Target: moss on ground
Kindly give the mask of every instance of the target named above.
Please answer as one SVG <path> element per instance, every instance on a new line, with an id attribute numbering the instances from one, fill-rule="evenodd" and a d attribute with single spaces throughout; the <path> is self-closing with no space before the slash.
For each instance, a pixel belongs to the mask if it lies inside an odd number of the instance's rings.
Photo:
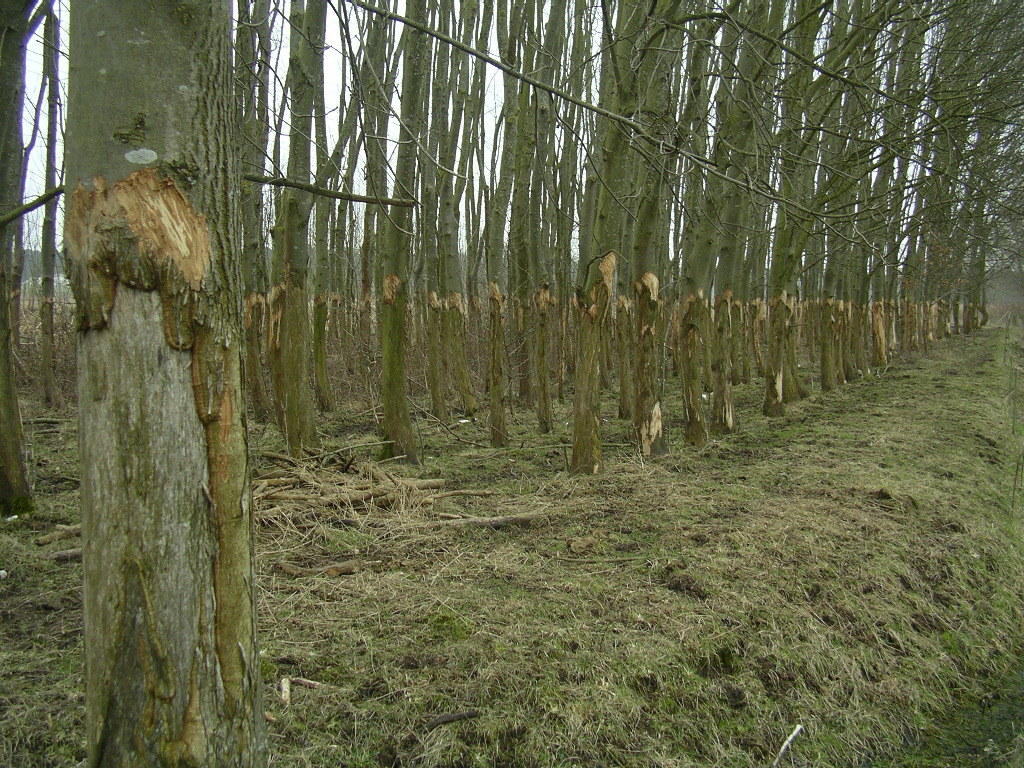
<path id="1" fill-rule="evenodd" d="M 1022 360 L 1020 349 L 995 330 L 937 344 L 930 354 L 790 407 L 787 417 L 770 421 L 759 414 L 759 386 L 738 387 L 740 431 L 697 450 L 682 445 L 680 425 L 669 422 L 670 453 L 658 460 L 642 461 L 629 446 L 606 449 L 606 471 L 591 479 L 566 475 L 567 408 L 560 406 L 554 434 L 537 436 L 528 410 L 517 413 L 509 450 L 487 449 L 486 424 L 418 422 L 425 465 L 396 472 L 446 478 L 449 487 L 495 491 L 497 495 L 453 497 L 428 507 L 404 496 L 388 507 L 302 510 L 299 502 L 262 507 L 258 544 L 259 610 L 266 703 L 274 765 L 553 768 L 557 766 L 766 767 L 797 724 L 804 726 L 781 764 L 822 767 L 881 764 L 924 734 L 959 702 L 989 697 L 1010 668 L 1024 633 L 1024 551 L 1014 479 L 1021 455 L 1009 374 Z M 75 517 L 75 489 L 56 476 L 73 475 L 73 421 L 35 440 L 40 510 L 0 528 L 0 566 L 12 574 L 0 584 L 0 765 L 73 765 L 82 758 L 79 566 L 42 561 L 32 538 Z M 530 511 L 548 513 L 532 526 L 497 530 L 432 526 L 440 515 L 494 515 Z M 326 422 L 325 449 L 374 442 L 372 412 Z M 293 577 L 274 567 L 283 560 L 321 563 L 356 557 L 365 566 L 355 576 Z M 628 446 L 631 428 L 617 419 L 609 396 L 603 430 L 608 443 Z M 321 688 L 293 686 L 291 706 L 281 704 L 273 685 L 284 676 L 320 681 Z M 273 430 L 258 428 L 251 441 L 257 451 L 281 450 Z M 670 381 L 666 414 L 679 413 L 676 386 Z M 1010 760 L 1013 744 L 992 747 Z"/>

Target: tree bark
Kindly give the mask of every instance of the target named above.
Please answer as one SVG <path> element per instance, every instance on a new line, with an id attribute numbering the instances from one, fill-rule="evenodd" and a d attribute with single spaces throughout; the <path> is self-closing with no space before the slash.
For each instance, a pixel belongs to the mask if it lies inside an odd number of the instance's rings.
<path id="1" fill-rule="evenodd" d="M 578 339 L 573 424 L 573 446 L 570 470 L 575 474 L 595 474 L 600 470 L 602 450 L 600 434 L 600 360 L 607 314 L 612 290 L 614 286 L 617 254 L 610 250 L 602 258 L 592 260 L 586 269 L 586 282 L 575 298 L 578 317 Z"/>
<path id="2" fill-rule="evenodd" d="M 144 14 L 129 0 L 75 3 L 72 7 L 68 129 L 65 143 L 69 197 L 65 225 L 69 276 L 77 303 L 79 423 L 84 589 L 86 728 L 89 767 L 261 766 L 266 763 L 254 618 L 252 522 L 241 374 L 242 287 L 239 260 L 238 172 L 232 103 L 229 3 L 150 2 Z M 131 18 L 131 35 L 120 33 Z"/>
<path id="3" fill-rule="evenodd" d="M 0 513 L 21 513 L 31 508 L 31 493 L 23 453 L 23 439 L 20 413 L 15 382 L 13 324 L 11 314 L 12 274 L 10 226 L 0 224 Z M 0 202 L 5 210 L 20 202 L 19 183 L 21 150 L 20 133 L 22 95 L 26 41 L 28 34 L 29 15 L 34 4 L 9 0 L 1 0 L 0 15 L 5 28 L 0 36 Z"/>
<path id="4" fill-rule="evenodd" d="M 410 209 L 392 206 L 388 217 L 383 223 L 384 260 L 382 266 L 384 274 L 380 282 L 380 340 L 382 355 L 382 384 L 383 430 L 387 444 L 383 452 L 386 457 L 402 456 L 408 462 L 418 462 L 418 452 L 408 407 L 405 378 L 408 288 L 408 269 L 412 218 Z M 405 197 L 413 197 L 412 192 L 416 187 L 418 141 L 422 133 L 424 114 L 422 92 L 429 58 L 425 35 L 406 27 L 402 39 L 403 61 L 404 66 L 401 108 L 402 138 L 395 166 L 396 192 Z M 411 0 L 407 15 L 420 22 L 426 18 L 425 0 Z"/>
<path id="5" fill-rule="evenodd" d="M 309 222 L 313 201 L 310 193 L 287 187 L 281 196 L 277 220 L 274 227 L 273 284 L 269 297 L 268 355 L 275 398 L 275 410 L 277 421 L 292 456 L 299 457 L 306 448 L 314 446 L 317 438 L 314 423 L 314 398 L 310 381 L 309 264 Z M 291 127 L 288 156 L 288 177 L 300 181 L 309 180 L 311 169 L 310 153 L 313 128 L 315 58 L 322 54 L 325 6 L 324 0 L 308 0 L 308 5 L 301 0 L 293 0 L 290 21 L 293 30 L 287 82 L 291 96 Z"/>
<path id="6" fill-rule="evenodd" d="M 57 245 L 56 238 L 57 198 L 53 198 L 45 205 L 41 239 L 41 294 L 40 313 L 41 335 L 40 341 L 41 361 L 41 372 L 44 402 L 50 407 L 58 407 L 64 401 L 55 379 L 54 292 L 54 277 Z M 59 30 L 56 17 L 52 11 L 47 16 L 44 25 L 44 78 L 47 84 L 47 103 L 46 156 L 44 176 L 45 189 L 55 188 L 57 181 L 57 167 L 56 150 L 59 126 L 59 86 L 57 77 L 59 60 Z"/>

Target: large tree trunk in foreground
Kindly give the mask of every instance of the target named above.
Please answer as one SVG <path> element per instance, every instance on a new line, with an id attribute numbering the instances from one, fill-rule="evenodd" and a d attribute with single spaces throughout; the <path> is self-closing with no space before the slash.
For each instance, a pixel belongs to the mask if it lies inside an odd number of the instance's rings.
<path id="1" fill-rule="evenodd" d="M 66 151 L 70 196 L 65 226 L 69 273 L 78 308 L 80 438 L 84 582 L 86 730 L 90 767 L 262 766 L 266 761 L 254 622 L 252 523 L 241 376 L 241 278 L 238 259 L 237 168 L 232 131 L 228 3 L 182 5 L 168 0 L 148 4 L 145 13 L 129 1 L 76 2 L 72 10 L 69 118 Z M 131 18 L 131 35 L 119 34 Z"/>

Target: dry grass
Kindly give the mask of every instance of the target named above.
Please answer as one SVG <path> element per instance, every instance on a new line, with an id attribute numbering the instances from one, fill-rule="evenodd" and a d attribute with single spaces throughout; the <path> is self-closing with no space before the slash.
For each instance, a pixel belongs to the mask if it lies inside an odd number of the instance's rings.
<path id="1" fill-rule="evenodd" d="M 1010 665 L 1023 630 L 1020 513 L 1010 509 L 1018 440 L 1011 432 L 1002 334 L 995 331 L 942 343 L 932 355 L 794 406 L 785 419 L 769 421 L 756 414 L 757 388 L 740 388 L 742 431 L 696 452 L 674 442 L 669 456 L 644 463 L 628 449 L 611 449 L 603 475 L 576 479 L 564 473 L 566 433 L 536 437 L 525 413 L 518 421 L 512 450 L 475 449 L 428 421 L 420 421 L 425 466 L 389 470 L 405 477 L 444 477 L 447 488 L 492 491 L 496 495 L 436 497 L 436 490 L 402 488 L 368 501 L 338 502 L 344 492 L 365 484 L 343 451 L 282 472 L 287 462 L 260 458 L 256 475 L 281 477 L 310 499 L 271 498 L 265 482 L 259 493 L 258 584 L 263 668 L 273 765 L 425 768 L 599 766 L 767 766 L 797 723 L 805 727 L 781 763 L 790 766 L 850 766 L 894 752 L 960 699 L 980 696 Z M 74 474 L 73 423 L 60 423 L 52 433 L 36 434 L 37 482 L 44 493 L 40 513 L 0 527 L 0 565 L 13 575 L 1 583 L 0 632 L 0 765 L 72 765 L 81 758 L 78 566 L 41 562 L 32 537 L 76 518 L 75 491 L 53 478 Z M 374 441 L 372 411 L 327 422 L 325 450 Z M 545 513 L 530 525 L 494 530 L 442 521 L 528 512 Z M 282 704 L 275 685 L 284 677 L 317 681 L 320 687 L 292 686 L 290 705 Z M 466 441 L 486 443 L 484 425 L 457 422 L 449 427 Z M 251 441 L 257 451 L 280 450 L 273 429 L 256 428 Z M 605 439 L 627 444 L 628 427 L 609 418 Z M 353 575 L 326 576 L 321 568 L 342 561 L 359 563 Z"/>

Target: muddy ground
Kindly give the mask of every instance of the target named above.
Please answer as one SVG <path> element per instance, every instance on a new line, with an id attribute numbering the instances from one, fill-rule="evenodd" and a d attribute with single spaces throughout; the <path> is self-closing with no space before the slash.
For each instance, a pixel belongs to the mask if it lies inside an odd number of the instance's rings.
<path id="1" fill-rule="evenodd" d="M 530 412 L 517 412 L 511 448 L 490 449 L 483 423 L 418 419 L 424 464 L 416 468 L 374 462 L 375 414 L 370 402 L 352 402 L 322 421 L 323 451 L 299 463 L 285 459 L 276 429 L 253 424 L 251 439 L 258 518 L 257 561 L 264 698 L 272 765 L 341 767 L 582 766 L 769 766 L 799 724 L 780 766 L 1010 766 L 1024 754 L 1018 656 L 1024 636 L 1024 562 L 1019 481 L 1024 410 L 1016 379 L 1024 358 L 1016 336 L 996 329 L 941 342 L 926 354 L 790 407 L 787 417 L 770 421 L 759 414 L 760 387 L 738 387 L 740 431 L 697 450 L 683 445 L 680 426 L 668 420 L 671 451 L 647 462 L 631 450 L 629 429 L 606 402 L 606 468 L 594 479 L 567 475 L 567 404 L 553 435 L 535 435 Z M 36 542 L 77 522 L 76 423 L 72 411 L 45 412 L 27 390 L 24 409 L 40 509 L 0 525 L 0 693 L 0 767 L 73 766 L 83 762 L 80 563 L 53 557 L 78 545 L 74 535 Z M 679 414 L 676 386 L 669 381 L 666 413 Z M 993 710 L 998 727 L 983 724 Z"/>

